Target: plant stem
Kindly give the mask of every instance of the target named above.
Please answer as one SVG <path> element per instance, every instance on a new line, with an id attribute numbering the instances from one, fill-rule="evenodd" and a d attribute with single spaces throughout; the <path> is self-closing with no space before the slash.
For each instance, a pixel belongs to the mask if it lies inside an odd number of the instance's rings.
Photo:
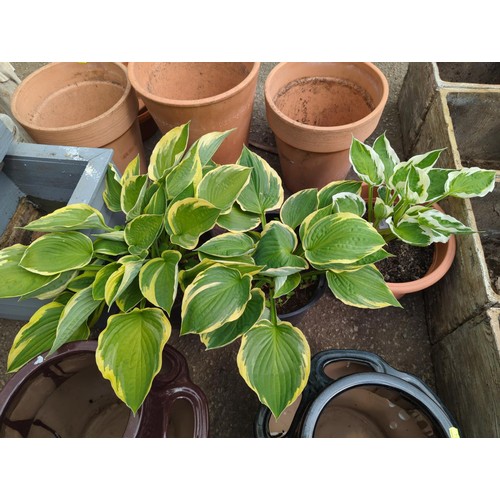
<path id="1" fill-rule="evenodd" d="M 368 222 L 373 222 L 373 191 L 374 187 L 370 185 L 369 187 L 368 196 Z"/>
<path id="2" fill-rule="evenodd" d="M 266 219 L 265 212 L 262 212 L 260 215 L 262 230 L 263 231 L 267 223 Z"/>
<path id="3" fill-rule="evenodd" d="M 269 288 L 270 309 L 271 315 L 271 322 L 275 325 L 277 325 L 278 320 L 275 301 L 274 300 L 274 286 L 270 285 Z"/>
<path id="4" fill-rule="evenodd" d="M 442 200 L 448 196 L 448 194 L 443 194 L 443 195 L 437 198 L 436 199 L 425 204 L 424 206 L 428 207 L 434 205 L 436 203 L 437 203 Z"/>
<path id="5" fill-rule="evenodd" d="M 404 200 L 400 200 L 396 206 L 395 205 L 393 219 L 395 226 L 399 221 L 401 217 L 402 217 L 409 206 L 409 203 L 405 202 Z"/>
<path id="6" fill-rule="evenodd" d="M 317 276 L 324 272 L 325 271 L 314 270 L 309 271 L 304 273 L 301 273 L 301 279 L 307 278 L 311 276 Z"/>

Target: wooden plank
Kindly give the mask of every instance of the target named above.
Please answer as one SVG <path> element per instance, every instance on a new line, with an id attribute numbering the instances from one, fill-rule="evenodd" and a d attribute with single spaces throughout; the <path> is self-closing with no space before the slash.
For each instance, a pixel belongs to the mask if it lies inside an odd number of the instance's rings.
<path id="1" fill-rule="evenodd" d="M 432 348 L 432 354 L 436 375 L 436 382 L 439 396 L 458 422 L 465 437 L 500 437 L 500 309 L 492 308 L 463 325 Z"/>

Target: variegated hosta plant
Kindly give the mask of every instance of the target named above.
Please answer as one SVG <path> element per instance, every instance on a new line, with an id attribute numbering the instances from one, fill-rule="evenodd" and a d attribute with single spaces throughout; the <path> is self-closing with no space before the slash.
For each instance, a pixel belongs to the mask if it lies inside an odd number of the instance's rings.
<path id="1" fill-rule="evenodd" d="M 251 169 L 250 180 L 238 196 L 231 210 L 218 218 L 218 225 L 226 229 L 225 233 L 216 235 L 197 248 L 197 257 L 192 266 L 179 271 L 179 281 L 183 290 L 181 335 L 197 334 L 208 349 L 220 348 L 241 338 L 237 362 L 240 373 L 249 386 L 276 417 L 299 396 L 307 381 L 310 369 L 310 348 L 303 333 L 288 322 L 280 321 L 275 300 L 292 292 L 304 281 L 326 273 L 331 290 L 340 299 L 349 304 L 373 308 L 399 305 L 373 263 L 389 255 L 382 248 L 386 242 L 366 220 L 351 211 L 338 213 L 332 200 L 335 194 L 347 190 L 360 193 L 361 181 L 334 182 L 321 190 L 309 189 L 295 194 L 285 201 L 281 181 L 276 173 L 262 158 L 245 148 L 236 164 Z M 279 209 L 278 213 L 273 221 L 272 214 Z"/>
<path id="2" fill-rule="evenodd" d="M 93 207 L 83 204 L 66 206 L 27 225 L 26 230 L 48 233 L 26 246 L 18 244 L 0 251 L 0 299 L 9 297 L 52 299 L 50 303 L 43 305 L 17 334 L 8 357 L 8 371 L 16 371 L 33 358 L 46 351 L 51 354 L 68 341 L 87 339 L 92 327 L 103 313 L 116 304 L 118 312 L 109 316 L 105 329 L 99 334 L 96 360 L 103 377 L 109 380 L 118 397 L 136 412 L 149 392 L 153 379 L 161 367 L 161 353 L 171 333 L 169 317 L 178 289 L 178 272 L 193 252 L 201 236 L 212 228 L 221 217 L 230 218 L 234 202 L 250 180 L 251 169 L 243 166 L 216 166 L 210 159 L 229 132 L 215 132 L 203 136 L 188 149 L 189 123 L 173 129 L 160 140 L 152 154 L 147 174 L 140 174 L 139 157 L 131 162 L 121 178 L 112 165 L 108 167 L 104 200 L 111 211 L 124 213 L 124 226 L 108 227 L 102 215 Z"/>
<path id="3" fill-rule="evenodd" d="M 495 179 L 495 172 L 474 167 L 459 170 L 438 168 L 436 164 L 443 150 L 434 150 L 411 158 L 407 161 L 400 161 L 384 134 L 374 140 L 373 148 L 353 138 L 350 150 L 350 159 L 357 176 L 368 185 L 367 208 L 367 219 L 379 232 L 387 242 L 398 239 L 415 246 L 425 246 L 439 242 L 444 243 L 448 241 L 451 235 L 472 233 L 473 229 L 466 226 L 458 220 L 436 209 L 433 205 L 447 197 L 467 198 L 482 197 L 494 189 Z M 353 203 L 364 203 L 358 193 L 357 197 L 346 194 Z"/>

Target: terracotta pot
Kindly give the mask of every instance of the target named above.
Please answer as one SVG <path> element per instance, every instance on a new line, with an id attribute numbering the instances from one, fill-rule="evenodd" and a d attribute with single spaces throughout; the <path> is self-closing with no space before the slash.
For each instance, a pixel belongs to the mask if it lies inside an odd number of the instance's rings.
<path id="1" fill-rule="evenodd" d="M 240 155 L 243 147 L 247 142 L 260 63 L 182 63 L 178 62 L 164 63 L 138 63 L 130 62 L 128 66 L 129 78 L 134 88 L 145 104 L 163 134 L 175 127 L 190 121 L 190 130 L 189 145 L 204 134 L 214 131 L 223 131 L 236 128 L 225 140 L 213 158 L 218 163 L 225 164 L 234 163 Z"/>
<path id="2" fill-rule="evenodd" d="M 388 98 L 388 83 L 382 72 L 372 63 L 357 62 L 353 63 L 279 63 L 269 74 L 265 83 L 265 96 L 267 120 L 275 136 L 278 149 L 283 180 L 287 188 L 292 192 L 311 187 L 321 188 L 331 181 L 345 179 L 350 168 L 349 152 L 352 136 L 363 142 L 376 128 Z"/>
<path id="3" fill-rule="evenodd" d="M 116 396 L 107 380 L 103 379 L 97 368 L 95 360 L 96 341 L 67 343 L 49 358 L 42 361 L 34 360 L 26 365 L 9 380 L 0 394 L 0 437 L 208 437 L 208 406 L 202 390 L 191 382 L 184 356 L 168 345 L 163 352 L 162 369 L 155 378 L 150 392 L 135 416 Z"/>
<path id="4" fill-rule="evenodd" d="M 113 161 L 122 172 L 133 158 L 140 154 L 142 171 L 147 172 L 143 146 L 137 117 L 138 109 L 138 101 L 128 80 L 126 68 L 122 64 L 113 62 L 97 63 L 51 63 L 34 72 L 21 83 L 14 93 L 11 104 L 12 112 L 15 117 L 38 143 L 56 145 L 103 148 L 110 148 L 114 150 Z"/>

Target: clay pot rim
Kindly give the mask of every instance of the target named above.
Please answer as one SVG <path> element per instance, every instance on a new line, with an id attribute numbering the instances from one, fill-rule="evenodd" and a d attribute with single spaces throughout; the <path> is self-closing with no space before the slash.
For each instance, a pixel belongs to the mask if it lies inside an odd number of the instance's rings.
<path id="1" fill-rule="evenodd" d="M 264 87 L 264 94 L 266 103 L 278 117 L 289 125 L 305 130 L 313 131 L 332 132 L 345 132 L 357 127 L 361 126 L 375 118 L 379 114 L 381 114 L 387 102 L 389 94 L 389 87 L 387 79 L 381 70 L 371 62 L 357 62 L 356 63 L 371 69 L 379 79 L 382 84 L 383 91 L 381 100 L 373 110 L 369 114 L 357 121 L 342 125 L 334 126 L 318 126 L 301 123 L 289 117 L 280 110 L 274 102 L 269 90 L 270 82 L 278 71 L 291 62 L 281 62 L 272 69 L 266 79 Z M 343 62 L 334 64 L 342 64 Z"/>
<path id="2" fill-rule="evenodd" d="M 239 93 L 246 87 L 250 85 L 253 80 L 257 77 L 261 63 L 259 62 L 252 62 L 253 65 L 249 73 L 239 84 L 225 92 L 201 99 L 181 100 L 162 97 L 152 93 L 145 89 L 136 77 L 135 72 L 136 67 L 144 63 L 136 62 L 129 62 L 128 67 L 128 76 L 131 83 L 134 88 L 142 97 L 158 103 L 184 108 L 208 106 L 228 99 L 234 95 Z"/>
<path id="3" fill-rule="evenodd" d="M 87 121 L 68 126 L 60 127 L 43 127 L 32 123 L 24 119 L 17 110 L 17 103 L 19 96 L 22 92 L 27 84 L 39 77 L 39 75 L 51 70 L 55 66 L 74 64 L 65 62 L 52 62 L 40 68 L 32 73 L 22 81 L 13 94 L 11 102 L 11 109 L 16 119 L 26 128 L 31 128 L 32 130 L 52 132 L 68 132 L 84 128 L 90 126 L 106 118 L 116 112 L 117 109 L 121 107 L 128 98 L 132 90 L 132 86 L 127 75 L 127 68 L 122 63 L 116 62 L 109 62 L 108 64 L 115 65 L 121 69 L 125 77 L 126 85 L 123 89 L 123 93 L 119 100 L 110 108 L 103 113 Z M 86 63 L 80 63 L 83 65 Z"/>

